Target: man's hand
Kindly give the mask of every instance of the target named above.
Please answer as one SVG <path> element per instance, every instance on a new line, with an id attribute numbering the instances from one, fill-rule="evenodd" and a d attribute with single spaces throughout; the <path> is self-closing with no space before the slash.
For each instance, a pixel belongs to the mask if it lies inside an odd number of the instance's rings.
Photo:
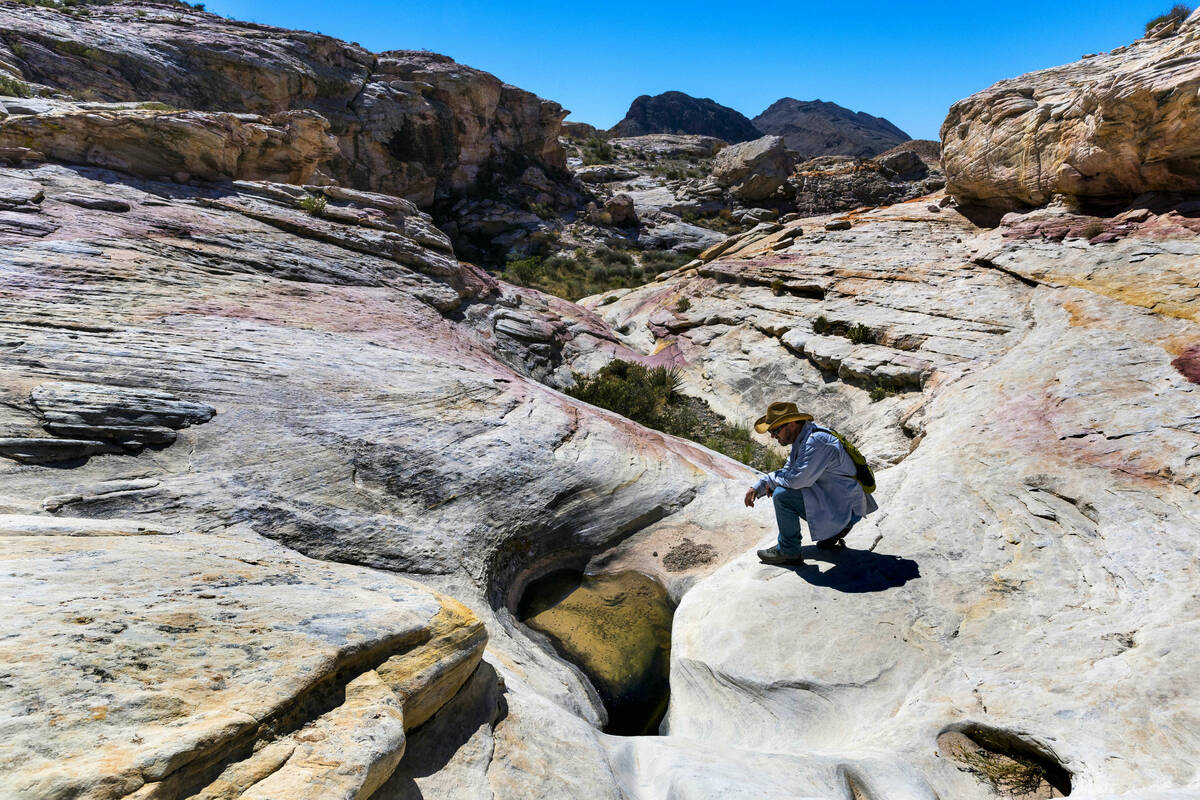
<path id="1" fill-rule="evenodd" d="M 756 489 L 752 486 L 747 492 L 744 498 L 744 502 L 747 507 L 753 507 L 756 499 Z"/>

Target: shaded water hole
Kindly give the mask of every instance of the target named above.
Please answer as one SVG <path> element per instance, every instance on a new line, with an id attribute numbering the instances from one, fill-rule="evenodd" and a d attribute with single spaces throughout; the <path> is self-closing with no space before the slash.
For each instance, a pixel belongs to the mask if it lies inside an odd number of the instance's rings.
<path id="1" fill-rule="evenodd" d="M 517 609 L 519 619 L 531 628 L 544 634 L 562 657 L 579 667 L 593 684 L 609 715 L 604 732 L 619 735 L 655 735 L 667 708 L 671 625 L 675 608 L 664 587 L 654 579 L 636 571 L 591 575 L 572 570 L 559 570 L 532 582 L 526 587 Z"/>

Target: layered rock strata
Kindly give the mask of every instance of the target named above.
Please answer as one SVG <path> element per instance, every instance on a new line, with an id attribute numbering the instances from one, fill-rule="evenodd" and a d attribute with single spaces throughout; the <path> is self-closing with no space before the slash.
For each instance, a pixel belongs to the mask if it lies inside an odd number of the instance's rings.
<path id="1" fill-rule="evenodd" d="M 21 104 L 13 104 L 9 115 L 0 120 L 0 151 L 22 149 L 59 162 L 105 167 L 144 177 L 175 179 L 182 183 L 193 178 L 212 181 L 246 179 L 302 184 L 309 182 L 318 166 L 338 154 L 335 138 L 328 134 L 329 122 L 311 111 L 283 112 L 268 117 L 216 112 L 175 112 L 114 105 L 57 103 L 45 113 L 23 114 Z"/>
<path id="2" fill-rule="evenodd" d="M 9 620 L 5 706 L 24 709 L 4 723 L 2 794 L 18 797 L 355 796 L 404 791 L 433 772 L 428 738 L 407 758 L 409 735 L 483 720 L 474 740 L 492 742 L 464 780 L 494 784 L 498 796 L 524 797 L 539 780 L 553 797 L 598 783 L 606 763 L 596 735 L 605 713 L 577 674 L 531 640 L 508 610 L 527 580 L 558 564 L 573 565 L 666 517 L 673 530 L 645 535 L 713 542 L 725 558 L 754 544 L 763 527 L 725 533 L 710 509 L 729 506 L 750 471 L 722 457 L 565 398 L 526 377 L 588 351 L 629 352 L 597 318 L 575 305 L 498 285 L 450 256 L 448 241 L 407 201 L 364 192 L 257 182 L 204 186 L 147 181 L 95 168 L 43 165 L 0 173 L 12 210 L 0 211 L 0 262 L 8 299 L 0 328 L 0 434 L 53 446 L 66 432 L 113 449 L 51 466 L 1 458 L 0 535 L 6 542 L 8 594 L 23 604 Z M 536 774 L 532 754 L 555 746 L 557 730 L 591 754 L 565 773 Z M 400 576 L 416 577 L 467 602 L 471 611 Z M 490 664 L 478 666 L 484 638 L 478 619 L 490 630 Z M 439 709 L 452 701 L 463 713 L 435 724 Z M 33 653 L 39 643 L 57 656 L 50 666 Z M 675 576 L 693 581 L 716 562 Z"/>
<path id="3" fill-rule="evenodd" d="M 1167 26 L 1148 37 L 1106 53 L 1088 56 L 1080 61 L 1008 79 L 952 105 L 942 127 L 943 156 L 950 193 L 966 202 L 1009 208 L 1044 205 L 1056 195 L 1119 202 L 1149 191 L 1200 191 L 1200 173 L 1195 166 L 1200 154 L 1200 136 L 1194 123 L 1200 112 L 1200 15 L 1193 13 L 1187 20 Z"/>
<path id="4" fill-rule="evenodd" d="M 182 5 L 124 3 L 86 6 L 86 13 L 11 5 L 0 10 L 0 60 L 17 80 L 59 89 L 86 100 L 155 101 L 182 109 L 274 115 L 285 111 L 312 110 L 327 118 L 338 141 L 339 152 L 326 169 L 342 185 L 406 197 L 424 208 L 473 190 L 497 189 L 531 166 L 552 174 L 565 168 L 564 156 L 557 139 L 564 110 L 552 102 L 506 84 L 491 75 L 428 52 L 398 51 L 376 54 L 331 37 L 227 19 Z"/>
<path id="5" fill-rule="evenodd" d="M 692 266 L 595 309 L 645 352 L 672 346 L 685 359 L 689 389 L 736 420 L 771 400 L 790 399 L 852 437 L 878 465 L 880 512 L 855 528 L 843 553 L 812 552 L 814 565 L 783 573 L 745 554 L 685 594 L 675 617 L 668 736 L 617 744 L 621 764 L 655 764 L 637 779 L 716 796 L 731 784 L 701 763 L 738 763 L 737 784 L 762 796 L 790 796 L 786 775 L 819 796 L 993 797 L 987 777 L 932 747 L 940 732 L 970 730 L 1003 755 L 1040 760 L 1072 796 L 1184 798 L 1198 788 L 1187 760 L 1200 744 L 1190 733 L 1161 748 L 1161 730 L 1185 731 L 1198 686 L 1188 675 L 1196 613 L 1185 608 L 1196 576 L 1188 552 L 1197 513 L 1200 395 L 1187 356 L 1200 334 L 1189 275 L 1199 242 L 1194 231 L 1134 207 L 1127 214 L 1147 223 L 1115 240 L 1021 238 L 979 228 L 935 198 L 847 216 L 833 233 L 820 217 L 791 226 L 765 225 L 708 252 Z M 673 741 L 708 742 L 712 753 L 674 746 Z"/>

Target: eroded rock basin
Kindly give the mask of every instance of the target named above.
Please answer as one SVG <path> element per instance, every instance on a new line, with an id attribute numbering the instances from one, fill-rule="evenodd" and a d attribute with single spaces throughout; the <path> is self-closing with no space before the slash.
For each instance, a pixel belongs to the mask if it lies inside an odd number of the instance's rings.
<path id="1" fill-rule="evenodd" d="M 671 626 L 675 607 L 663 586 L 649 576 L 633 571 L 593 575 L 562 569 L 529 584 L 517 609 L 520 619 L 531 628 L 546 635 L 560 655 L 578 666 L 592 681 L 610 717 L 604 732 L 621 735 L 655 734 L 667 708 Z"/>

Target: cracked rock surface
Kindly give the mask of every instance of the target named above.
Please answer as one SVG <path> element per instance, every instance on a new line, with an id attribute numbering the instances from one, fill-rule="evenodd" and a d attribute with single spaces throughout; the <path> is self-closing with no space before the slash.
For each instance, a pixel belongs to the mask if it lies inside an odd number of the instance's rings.
<path id="1" fill-rule="evenodd" d="M 1193 547 L 1200 508 L 1200 390 L 1188 356 L 1200 336 L 1195 284 L 1196 233 L 1148 210 L 1126 212 L 1145 223 L 1113 241 L 1014 239 L 1007 228 L 979 229 L 935 197 L 843 217 L 844 230 L 826 231 L 823 217 L 742 234 L 690 265 L 603 306 L 584 300 L 643 352 L 675 350 L 693 393 L 742 424 L 772 400 L 791 400 L 850 436 L 877 466 L 879 511 L 853 529 L 846 550 L 808 552 L 809 566 L 788 570 L 762 565 L 747 552 L 685 594 L 675 616 L 667 738 L 621 742 L 627 763 L 652 764 L 658 787 L 692 785 L 701 796 L 716 796 L 704 757 L 670 743 L 704 741 L 741 765 L 777 753 L 817 796 L 848 796 L 847 774 L 868 797 L 991 797 L 989 785 L 930 745 L 941 731 L 969 722 L 997 730 L 1066 768 L 1076 797 L 1191 797 L 1198 783 L 1187 754 L 1200 748 L 1191 708 L 1197 703 Z M 749 771 L 761 796 L 794 796 L 766 765 Z M 878 385 L 902 390 L 872 404 L 867 392 Z"/>
<path id="2" fill-rule="evenodd" d="M 597 317 L 572 304 L 505 287 L 452 257 L 448 242 L 411 203 L 372 193 L 249 182 L 190 186 L 142 180 L 94 168 L 42 165 L 0 171 L 0 184 L 27 209 L 0 213 L 54 223 L 46 233 L 10 228 L 0 236 L 5 303 L 0 328 L 0 447 L 78 447 L 67 460 L 0 458 L 0 521 L 6 594 L 22 604 L 6 618 L 4 708 L 0 795 L 28 798 L 366 796 L 456 774 L 503 797 L 528 797 L 535 753 L 557 764 L 566 752 L 587 752 L 570 770 L 537 776 L 548 798 L 616 790 L 598 728 L 604 712 L 579 675 L 530 639 L 508 610 L 526 579 L 558 564 L 577 565 L 633 532 L 654 543 L 662 519 L 727 557 L 753 546 L 766 530 L 760 521 L 727 532 L 712 509 L 731 507 L 750 470 L 712 453 L 571 400 L 528 378 L 544 335 L 559 336 L 568 355 L 594 342 L 628 353 Z M 459 754 L 444 776 L 429 766 L 459 733 L 480 749 Z M 452 730 L 442 742 L 423 735 L 406 761 L 408 731 Z M 437 712 L 460 695 L 461 721 Z M 120 200 L 123 207 L 70 201 L 81 196 Z M 321 212 L 304 211 L 301 200 L 325 197 Z M 691 581 L 718 566 L 712 562 L 679 577 Z"/>

